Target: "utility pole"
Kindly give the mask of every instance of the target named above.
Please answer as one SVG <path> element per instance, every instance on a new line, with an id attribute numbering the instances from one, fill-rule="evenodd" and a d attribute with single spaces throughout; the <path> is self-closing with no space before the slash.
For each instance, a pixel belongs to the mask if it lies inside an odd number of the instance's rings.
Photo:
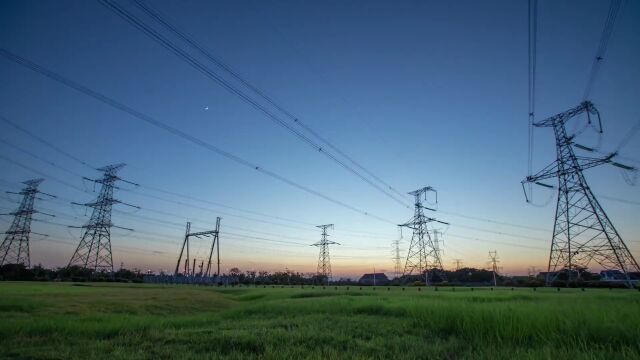
<path id="1" fill-rule="evenodd" d="M 193 237 L 199 238 L 206 237 L 212 237 L 212 242 L 205 271 L 203 272 L 202 267 L 204 267 L 204 263 L 201 265 L 200 274 L 210 278 L 211 272 L 212 258 L 215 249 L 217 252 L 217 267 L 216 278 L 220 273 L 219 237 L 220 222 L 222 218 L 218 217 L 216 219 L 216 226 L 215 230 L 204 231 L 200 232 L 191 232 L 191 222 L 186 222 L 186 229 L 182 247 L 177 262 L 174 274 L 175 276 L 179 275 L 179 269 L 182 262 L 183 255 L 186 255 L 184 262 L 184 269 L 183 274 L 186 276 L 193 276 L 195 273 L 195 267 L 196 258 L 193 259 L 193 264 L 190 269 L 190 255 L 189 251 L 190 247 L 190 238 Z"/>
<path id="2" fill-rule="evenodd" d="M 582 114 L 586 115 L 588 126 L 592 126 L 592 116 L 597 120 L 598 131 L 602 134 L 602 126 L 599 112 L 591 102 L 586 101 L 571 109 L 535 123 L 535 127 L 550 127 L 554 131 L 557 159 L 538 173 L 527 177 L 522 183 L 527 202 L 529 202 L 524 183 L 533 183 L 550 189 L 555 187 L 540 181 L 554 178 L 558 179 L 558 193 L 553 234 L 546 281 L 549 287 L 561 273 L 565 273 L 567 286 L 572 280 L 581 278 L 581 272 L 594 264 L 606 270 L 619 270 L 623 275 L 627 286 L 633 287 L 629 272 L 640 272 L 640 267 L 591 190 L 582 171 L 604 164 L 609 164 L 630 171 L 637 171 L 632 167 L 614 162 L 615 152 L 602 158 L 578 156 L 574 153 L 574 148 L 593 153 L 595 149 L 575 143 L 576 134 L 568 136 L 565 125 L 569 120 Z"/>
<path id="3" fill-rule="evenodd" d="M 327 229 L 333 229 L 334 225 L 332 224 L 328 224 L 324 225 L 320 225 L 316 226 L 322 230 L 321 241 L 316 243 L 310 246 L 315 246 L 320 248 L 317 271 L 317 275 L 322 278 L 326 279 L 326 284 L 328 285 L 331 279 L 332 275 L 330 260 L 329 249 L 329 245 L 335 244 L 340 245 L 339 243 L 333 241 L 329 241 L 328 238 Z"/>
<path id="4" fill-rule="evenodd" d="M 99 271 L 113 273 L 114 269 L 113 265 L 111 241 L 111 228 L 117 228 L 130 231 L 134 231 L 132 229 L 115 226 L 111 221 L 112 206 L 115 204 L 121 204 L 140 209 L 139 207 L 122 202 L 113 198 L 113 194 L 116 181 L 122 181 L 137 186 L 137 184 L 119 178 L 116 174 L 125 164 L 107 165 L 97 170 L 104 173 L 102 179 L 85 179 L 101 185 L 99 194 L 95 201 L 83 204 L 72 203 L 78 205 L 82 205 L 93 209 L 92 214 L 89 220 L 85 225 L 79 227 L 71 226 L 74 228 L 80 228 L 84 230 L 80 243 L 74 252 L 68 264 L 69 267 L 75 265 L 98 272 Z"/>
<path id="5" fill-rule="evenodd" d="M 415 272 L 425 276 L 425 284 L 429 284 L 429 267 L 438 271 L 442 279 L 445 280 L 445 276 L 442 264 L 439 247 L 436 242 L 432 239 L 426 224 L 430 222 L 435 222 L 448 225 L 448 223 L 424 215 L 424 209 L 435 211 L 435 209 L 423 206 L 421 201 L 426 199 L 427 193 L 432 192 L 436 193 L 436 204 L 437 202 L 437 194 L 436 190 L 429 186 L 408 193 L 414 196 L 414 217 L 406 223 L 398 225 L 412 229 L 413 233 L 406 260 L 403 275 L 407 276 Z"/>
<path id="6" fill-rule="evenodd" d="M 493 277 L 493 283 L 494 287 L 497 286 L 497 281 L 498 265 L 499 260 L 497 256 L 497 251 L 489 251 L 489 257 L 492 269 Z"/>
<path id="7" fill-rule="evenodd" d="M 23 182 L 26 186 L 19 192 L 6 192 L 13 194 L 22 195 L 22 199 L 18 208 L 13 212 L 1 215 L 15 216 L 8 230 L 4 233 L 5 237 L 0 247 L 0 266 L 8 264 L 23 264 L 26 268 L 30 268 L 30 258 L 29 239 L 31 233 L 46 236 L 48 235 L 36 233 L 31 231 L 31 223 L 33 214 L 42 212 L 34 210 L 34 203 L 36 199 L 36 195 L 40 193 L 55 198 L 55 196 L 44 193 L 38 190 L 39 185 L 44 179 L 34 179 Z M 49 214 L 41 213 L 50 216 L 55 216 Z"/>

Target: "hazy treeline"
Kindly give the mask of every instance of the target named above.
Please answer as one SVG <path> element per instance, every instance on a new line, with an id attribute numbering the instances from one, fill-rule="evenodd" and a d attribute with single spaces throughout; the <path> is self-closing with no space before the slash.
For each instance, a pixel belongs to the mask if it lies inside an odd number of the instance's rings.
<path id="1" fill-rule="evenodd" d="M 28 268 L 21 264 L 7 264 L 0 267 L 0 280 L 13 281 L 75 281 L 144 282 L 145 276 L 154 276 L 136 269 L 132 270 L 122 268 L 112 273 L 102 272 L 97 272 L 77 266 L 49 269 L 39 265 Z M 473 286 L 493 286 L 493 272 L 489 270 L 472 268 L 463 268 L 458 270 L 441 272 L 434 269 L 425 274 L 419 275 L 402 276 L 385 281 L 379 279 L 378 286 L 423 286 L 428 277 L 428 284 L 442 286 L 452 285 Z M 237 268 L 231 268 L 228 273 L 221 274 L 217 281 L 218 285 L 318 285 L 327 284 L 327 279 L 319 275 L 289 271 L 242 271 Z M 580 275 L 581 279 L 567 284 L 565 274 L 560 273 L 554 286 L 589 287 L 610 287 L 623 286 L 623 284 L 599 281 L 599 275 L 590 273 L 581 268 Z M 544 278 L 540 276 L 523 276 L 509 277 L 497 275 L 496 280 L 498 286 L 507 286 L 516 287 L 523 286 L 534 287 L 545 286 Z M 332 285 L 360 285 L 358 279 L 340 278 L 335 278 L 328 282 Z"/>

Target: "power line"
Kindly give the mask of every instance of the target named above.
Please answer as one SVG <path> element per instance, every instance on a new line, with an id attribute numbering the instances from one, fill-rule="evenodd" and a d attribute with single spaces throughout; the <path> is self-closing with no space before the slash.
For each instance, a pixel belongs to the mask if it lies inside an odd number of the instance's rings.
<path id="1" fill-rule="evenodd" d="M 549 250 L 544 248 L 524 245 L 501 241 L 491 240 L 474 237 L 452 234 L 448 231 L 447 235 L 452 237 L 487 243 L 492 243 L 506 246 L 540 250 Z M 136 214 L 131 214 L 118 210 L 114 210 L 116 213 L 136 218 L 140 221 L 150 222 L 156 225 L 168 226 L 170 225 L 177 229 L 183 229 L 183 224 L 168 221 L 164 219 L 153 218 Z M 544 240 L 524 235 L 513 234 L 463 225 L 455 224 L 451 224 L 451 226 L 490 233 L 498 235 L 530 239 L 538 241 L 544 241 Z M 219 213 L 221 212 L 211 209 L 169 199 L 165 199 L 152 195 L 132 191 L 131 193 L 149 197 L 202 210 Z M 247 220 L 260 222 L 302 230 L 311 230 L 306 228 L 271 222 L 264 220 L 237 215 L 240 218 Z M 147 211 L 174 217 L 182 217 L 174 213 L 143 207 L 140 211 Z M 444 212 L 442 213 L 453 215 L 466 217 L 471 219 L 482 220 L 502 224 L 489 219 L 468 216 L 457 213 Z M 84 193 L 91 194 L 91 193 L 59 179 L 55 180 Z M 636 205 L 640 204 L 622 199 L 603 196 L 607 199 Z M 28 168 L 29 170 L 47 178 L 52 179 L 53 177 L 43 172 Z M 278 234 L 268 234 L 266 235 L 283 236 Z M 203 219 L 193 219 L 195 220 L 205 222 Z M 521 226 L 516 224 L 509 224 L 513 226 Z M 360 236 L 371 237 L 370 235 L 362 235 Z M 65 200 L 63 197 L 59 200 Z M 232 216 L 234 214 L 226 214 Z M 140 236 L 133 236 L 138 238 Z M 71 200 L 65 199 L 70 202 Z"/>
<path id="2" fill-rule="evenodd" d="M 618 145 L 615 149 L 615 152 L 617 152 L 627 145 L 628 143 L 639 130 L 640 132 L 640 118 L 632 127 Z"/>
<path id="3" fill-rule="evenodd" d="M 2 143 L 10 147 L 26 154 L 32 157 L 48 164 L 54 167 L 69 173 L 75 176 L 79 176 L 82 177 L 82 175 L 80 175 L 76 172 L 60 166 L 50 161 L 46 160 L 43 158 L 30 151 L 22 148 L 5 140 L 0 138 L 0 143 Z"/>
<path id="4" fill-rule="evenodd" d="M 87 167 L 93 170 L 96 169 L 80 159 L 65 151 L 53 144 L 25 129 L 19 125 L 12 121 L 1 115 L 0 116 L 0 120 L 8 124 L 18 130 L 32 137 L 42 143 L 48 146 L 58 152 L 69 158 L 74 160 Z M 0 52 L 4 52 L 4 49 L 0 49 Z"/>
<path id="5" fill-rule="evenodd" d="M 313 231 L 311 229 L 297 226 L 293 226 L 255 218 L 234 214 L 223 212 L 209 208 L 195 205 L 171 199 L 169 199 L 128 189 L 120 189 L 136 195 L 155 199 L 170 203 L 205 211 L 212 212 L 251 221 L 264 223 L 279 226 L 308 231 Z M 84 193 L 93 194 L 72 184 L 54 177 L 45 173 L 26 166 L 8 158 L 3 159 L 8 161 L 40 175 L 53 180 L 73 189 Z M 177 214 L 150 208 L 145 207 L 140 210 L 176 217 L 182 217 Z M 356 235 L 360 232 L 344 230 L 341 232 L 354 233 L 350 236 L 359 237 L 364 236 L 370 238 L 378 234 L 368 235 Z M 167 220 L 153 219 L 157 224 L 168 224 Z M 38 155 L 38 159 L 46 163 L 51 163 L 50 161 Z M 153 220 L 139 215 L 136 216 L 140 219 L 151 221 Z M 68 202 L 74 202 L 72 200 L 59 197 L 60 200 L 64 200 Z M 55 166 L 70 173 L 69 170 L 60 166 Z M 128 214 L 118 210 L 114 210 L 114 212 Z M 182 224 L 172 223 L 181 228 Z M 256 213 L 262 216 L 269 216 L 265 214 Z M 85 178 L 80 175 L 75 175 L 83 179 Z M 206 220 L 193 219 L 201 222 Z M 4 180 L 2 180 L 10 184 L 14 183 Z M 177 195 L 177 193 L 162 191 Z M 288 220 L 290 221 L 303 223 L 295 220 Z M 242 209 L 234 208 L 234 209 L 242 211 Z M 143 185 L 142 188 L 149 188 Z M 193 197 L 185 196 L 190 199 Z M 379 238 L 387 238 L 385 237 L 378 237 Z M 207 202 L 205 200 L 200 201 Z M 213 204 L 220 205 L 218 203 Z"/>
<path id="6" fill-rule="evenodd" d="M 276 216 L 250 210 L 243 209 L 199 198 L 192 196 L 147 185 L 142 185 L 139 187 L 170 195 L 225 208 L 284 221 L 306 225 L 315 226 L 315 224 L 298 220 Z M 50 147 L 50 148 L 66 157 L 88 167 L 93 170 L 96 170 L 86 162 L 52 144 L 39 136 L 19 126 L 5 117 L 0 115 L 0 120 L 5 121 L 15 127 L 24 132 L 36 140 Z M 14 144 L 9 145 L 23 152 L 27 153 L 31 156 L 68 173 L 82 177 L 82 176 L 75 172 L 54 163 L 42 157 L 28 151 Z M 121 189 L 126 191 L 130 191 L 135 194 L 141 194 L 135 190 Z M 187 206 L 191 206 L 190 204 L 180 203 Z M 6 180 L 0 180 L 6 183 Z M 230 214 L 225 215 L 234 216 Z M 18 186 L 12 183 L 16 187 Z"/>
<path id="7" fill-rule="evenodd" d="M 531 246 L 513 243 L 486 239 L 480 238 L 461 235 L 449 233 L 448 231 L 447 236 L 457 238 L 486 243 L 492 243 L 506 246 L 522 248 L 535 250 L 539 250 L 548 251 L 549 249 L 547 248 Z"/>
<path id="8" fill-rule="evenodd" d="M 598 195 L 599 198 L 602 198 L 607 200 L 614 201 L 627 204 L 629 205 L 633 205 L 640 206 L 640 202 L 638 201 L 634 201 L 620 198 L 602 195 Z"/>
<path id="9" fill-rule="evenodd" d="M 617 17 L 622 4 L 622 0 L 611 0 L 607 16 L 596 53 L 593 61 L 582 100 L 583 101 L 589 100 L 590 94 L 597 75 L 602 63 L 610 40 L 612 35 Z"/>
<path id="10" fill-rule="evenodd" d="M 296 124 L 300 126 L 312 135 L 358 168 L 366 173 L 385 187 L 401 197 L 406 195 L 400 192 L 380 178 L 330 142 L 316 131 L 306 124 L 297 116 L 276 102 L 262 90 L 244 78 L 218 57 L 214 56 L 203 46 L 193 39 L 193 37 L 169 22 L 166 16 L 141 0 L 133 0 L 134 3 L 149 16 L 180 38 L 234 78 L 289 118 Z"/>
<path id="11" fill-rule="evenodd" d="M 543 240 L 527 236 L 507 233 L 490 230 L 469 226 L 453 224 L 454 228 L 456 226 L 473 230 L 491 233 L 506 236 L 521 238 L 527 238 L 539 241 Z M 535 228 L 529 227 L 522 225 L 505 223 L 483 218 L 469 216 L 457 213 L 447 213 L 458 216 L 500 224 L 525 228 L 532 230 L 542 230 Z M 163 200 L 182 205 L 209 211 L 215 211 L 215 210 L 197 206 L 173 200 L 165 199 L 152 195 L 131 191 L 137 194 Z M 28 167 L 25 167 L 29 170 L 36 173 L 64 184 L 77 190 L 86 193 L 90 193 L 85 190 L 79 188 L 69 183 L 53 177 L 47 174 Z M 126 215 L 130 215 L 139 219 L 144 219 L 148 221 L 152 221 L 157 224 L 168 224 L 167 220 L 159 219 L 153 219 L 139 215 L 128 214 L 124 212 L 118 212 Z M 514 246 L 525 247 L 518 244 L 499 242 L 484 239 L 472 238 L 466 237 L 469 239 L 486 242 L 492 242 L 509 246 Z M 163 211 L 146 208 L 142 211 L 147 211 L 154 212 L 170 216 L 176 216 L 180 217 L 179 215 Z M 250 218 L 249 217 L 239 216 L 239 217 L 250 220 L 270 223 L 275 225 L 292 227 L 288 225 L 269 222 L 263 220 Z M 606 198 L 617 201 L 622 201 L 628 203 L 633 203 L 622 199 L 607 197 Z M 39 160 L 49 163 L 51 162 L 39 156 Z M 181 228 L 183 224 L 173 223 L 172 225 Z M 293 227 L 301 230 L 310 230 L 302 227 Z M 16 164 L 18 163 L 6 158 L 4 159 Z M 280 236 L 282 235 L 271 234 L 275 236 Z M 463 237 L 454 235 L 454 237 Z M 63 169 L 60 166 L 55 166 Z M 233 214 L 228 214 L 232 216 Z"/>
<path id="12" fill-rule="evenodd" d="M 528 236 L 501 232 L 492 230 L 457 224 L 451 224 L 451 226 L 500 235 L 518 238 L 524 238 L 539 241 L 546 241 L 541 239 Z M 172 225 L 181 229 L 183 225 L 178 223 L 171 223 L 163 219 L 155 219 L 139 215 L 129 214 L 115 209 L 114 212 L 135 217 L 143 221 L 150 221 L 155 224 Z M 503 245 L 534 249 L 542 249 L 523 245 L 471 237 L 467 237 L 459 235 L 452 235 L 448 232 L 447 234 L 454 237 L 463 238 L 476 241 L 494 243 Z M 139 193 L 137 194 L 167 201 L 173 203 L 196 208 L 213 212 L 214 210 L 185 203 L 173 200 L 163 199 L 154 195 Z M 264 220 L 248 218 L 250 217 L 238 216 L 244 219 L 255 221 L 264 222 L 276 225 L 294 228 L 304 230 L 309 230 L 309 229 L 270 222 Z M 179 216 L 179 215 L 164 211 L 147 208 L 142 208 L 141 211 L 147 211 L 154 212 L 170 216 Z M 84 193 L 88 193 L 88 192 L 56 178 L 57 181 Z M 42 172 L 29 168 L 30 170 L 35 172 L 40 175 L 51 179 L 52 177 Z"/>
<path id="13" fill-rule="evenodd" d="M 367 211 L 357 208 L 342 201 L 334 199 L 317 191 L 286 178 L 274 172 L 261 167 L 242 158 L 221 149 L 214 145 L 138 111 L 103 94 L 99 93 L 30 61 L 15 54 L 3 48 L 0 51 L 0 55 L 22 66 L 32 70 L 87 95 L 128 114 L 151 125 L 166 131 L 235 162 L 244 166 L 250 168 L 298 189 L 318 197 L 350 210 L 386 223 L 394 224 L 392 221 L 382 218 Z"/>
<path id="14" fill-rule="evenodd" d="M 405 201 L 399 199 L 372 181 L 325 149 L 320 145 L 299 131 L 275 114 L 242 91 L 214 72 L 195 58 L 180 48 L 174 43 L 146 24 L 141 20 L 113 1 L 109 0 L 99 0 L 102 4 L 124 20 L 129 23 L 188 64 L 206 76 L 218 83 L 225 89 L 268 117 L 272 121 L 281 126 L 317 151 L 323 154 L 342 167 L 404 207 L 408 207 Z"/>
<path id="15" fill-rule="evenodd" d="M 183 224 L 152 217 L 128 213 L 121 210 L 113 209 L 112 212 L 134 218 L 138 221 L 145 221 L 166 227 L 171 227 L 177 229 L 182 229 Z M 286 235 L 263 232 L 237 227 L 227 225 L 226 227 L 240 229 L 251 232 L 255 232 L 273 236 L 295 239 L 304 241 L 305 239 L 291 237 Z M 153 212 L 173 217 L 183 218 L 187 219 L 187 218 L 174 213 L 148 208 L 142 208 L 139 210 Z M 59 211 L 51 211 L 57 214 L 75 219 L 79 218 Z M 42 220 L 44 222 L 53 225 L 67 227 L 70 225 Z M 160 235 L 142 231 L 136 231 L 140 233 L 145 233 L 153 235 Z M 203 222 L 207 223 L 207 220 L 199 219 L 194 219 Z M 50 177 L 47 174 L 39 173 L 46 177 Z M 312 229 L 298 228 L 304 230 L 310 230 Z M 306 246 L 306 244 L 298 243 L 297 244 Z M 66 198 L 66 201 L 70 202 L 72 201 Z M 189 205 L 185 203 L 180 203 L 178 204 Z M 273 223 L 279 225 L 284 225 L 282 224 Z M 61 200 L 65 200 L 64 198 L 60 198 Z M 285 242 L 290 244 L 293 242 Z M 241 234 L 234 234 L 240 236 Z M 69 184 L 65 182 L 65 184 L 71 185 Z M 83 192 L 87 193 L 89 192 L 83 191 Z M 253 219 L 259 221 L 259 219 Z"/>
<path id="16" fill-rule="evenodd" d="M 528 5 L 528 69 L 529 67 L 528 80 L 529 85 L 528 94 L 529 109 L 528 116 L 528 174 L 532 174 L 533 168 L 534 140 L 534 129 L 533 125 L 535 116 L 536 70 L 537 48 L 537 0 L 529 0 Z"/>
<path id="17" fill-rule="evenodd" d="M 221 207 L 229 209 L 247 213 L 261 216 L 278 220 L 291 222 L 310 226 L 314 224 L 302 221 L 278 216 L 271 215 L 251 210 L 243 209 L 211 201 L 204 199 L 197 198 L 189 195 L 181 194 L 176 192 L 165 190 L 147 185 L 141 185 L 141 188 L 143 188 L 178 197 L 184 198 L 190 200 Z"/>
<path id="18" fill-rule="evenodd" d="M 59 179 L 53 176 L 47 175 L 44 173 L 21 163 L 11 159 L 1 154 L 0 155 L 0 159 L 4 160 L 17 166 L 27 170 L 45 177 L 49 179 L 69 187 L 82 192 L 86 192 L 86 191 L 76 186 L 65 181 Z"/>
<path id="19" fill-rule="evenodd" d="M 547 232 L 548 230 L 546 229 L 535 227 L 519 224 L 500 221 L 474 216 L 467 215 L 455 212 L 444 211 L 442 210 L 437 210 L 441 213 L 447 215 L 461 217 L 467 219 L 485 222 L 492 223 L 492 224 L 508 226 L 518 228 L 529 230 L 538 231 L 542 231 Z"/>
<path id="20" fill-rule="evenodd" d="M 227 216 L 235 217 L 251 221 L 260 222 L 278 226 L 286 227 L 308 231 L 312 231 L 311 229 L 272 222 L 265 220 L 234 214 L 223 212 L 209 208 L 179 201 L 165 198 L 150 194 L 142 193 L 138 190 L 126 189 L 120 189 L 129 192 L 133 194 L 200 210 L 213 212 Z M 138 188 L 151 190 L 170 195 L 204 203 L 275 219 L 305 225 L 314 225 L 314 224 L 293 219 L 275 216 L 254 211 L 231 206 L 163 189 L 142 184 Z M 479 221 L 529 230 L 540 231 L 549 231 L 546 229 L 519 224 L 489 219 L 476 216 L 471 216 L 456 212 L 450 212 L 439 210 L 443 214 Z M 76 173 L 55 163 L 33 153 L 36 158 L 61 170 L 82 177 Z M 55 150 L 59 148 L 31 132 L 25 129 L 21 129 L 34 138 Z M 89 165 L 84 161 L 66 152 L 59 152 L 63 155 L 84 165 L 94 170 L 96 169 Z M 367 234 L 365 235 L 351 235 L 354 236 L 379 236 L 379 233 L 362 232 L 345 230 L 335 231 L 340 232 L 360 234 Z M 610 200 L 629 203 L 629 201 L 621 199 L 609 197 L 604 197 Z M 145 208 L 143 210 L 162 213 L 161 211 Z M 177 216 L 174 214 L 169 214 L 164 211 L 164 214 L 171 216 Z M 14 145 L 13 146 L 24 152 L 25 150 Z M 46 176 L 41 172 L 36 172 L 42 176 Z M 65 186 L 73 186 L 67 182 Z M 478 228 L 468 227 L 477 231 Z M 511 234 L 505 234 L 503 235 L 516 236 Z M 484 228 L 479 231 L 487 231 Z M 57 182 L 62 182 L 58 178 Z M 81 189 L 73 187 L 77 190 Z"/>

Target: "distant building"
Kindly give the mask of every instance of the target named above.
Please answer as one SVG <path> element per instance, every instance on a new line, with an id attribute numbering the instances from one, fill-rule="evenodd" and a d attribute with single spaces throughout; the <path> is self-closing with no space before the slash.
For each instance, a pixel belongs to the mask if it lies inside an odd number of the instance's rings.
<path id="1" fill-rule="evenodd" d="M 362 285 L 377 285 L 381 286 L 389 284 L 390 281 L 384 273 L 368 273 L 364 275 L 359 279 L 358 283 Z"/>

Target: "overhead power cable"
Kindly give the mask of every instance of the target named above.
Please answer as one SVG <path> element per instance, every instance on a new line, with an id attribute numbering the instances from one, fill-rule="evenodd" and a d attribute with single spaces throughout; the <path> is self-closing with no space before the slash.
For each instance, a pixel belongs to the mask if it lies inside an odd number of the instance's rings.
<path id="1" fill-rule="evenodd" d="M 532 175 L 533 170 L 534 136 L 535 103 L 536 87 L 536 70 L 537 48 L 537 0 L 529 0 L 528 5 L 528 85 L 528 101 L 529 105 L 528 118 L 528 175 Z M 532 184 L 529 184 L 529 192 L 532 193 Z"/>
<path id="2" fill-rule="evenodd" d="M 16 161 L 1 154 L 0 155 L 0 159 L 4 160 L 17 166 L 37 174 L 45 177 L 61 184 L 82 192 L 85 192 L 85 190 L 81 188 L 67 182 L 56 177 L 50 176 L 38 170 L 32 168 L 28 166 Z"/>
<path id="3" fill-rule="evenodd" d="M 341 150 L 296 116 L 275 101 L 262 90 L 244 78 L 220 58 L 215 56 L 203 46 L 196 41 L 193 37 L 170 22 L 162 13 L 143 1 L 139 0 L 132 0 L 136 5 L 150 17 L 181 39 L 209 60 L 234 78 L 256 94 L 283 114 L 334 151 L 384 186 L 389 190 L 402 197 L 407 195 L 400 192 Z"/>
<path id="4" fill-rule="evenodd" d="M 193 196 L 175 192 L 148 185 L 140 185 L 141 188 L 178 197 L 211 205 L 217 206 L 251 214 L 288 222 L 296 223 L 315 227 L 316 224 L 293 219 L 263 213 L 252 210 L 243 209 L 199 198 Z M 95 168 L 77 157 L 61 149 L 55 145 L 30 131 L 22 127 L 20 127 L 12 121 L 0 115 L 0 119 L 16 127 L 38 141 L 64 156 L 81 164 L 86 166 L 94 171 Z M 64 171 L 78 176 L 78 174 L 68 169 L 56 164 L 51 161 L 32 153 L 25 149 L 17 146 L 11 143 L 11 146 L 22 152 L 27 153 L 33 157 Z M 140 194 L 137 189 L 134 190 L 122 189 L 133 193 Z M 191 204 L 181 203 L 187 206 L 192 206 Z M 19 188 L 19 184 L 11 184 Z M 236 216 L 234 215 L 226 214 L 230 216 Z M 0 179 L 0 181 L 7 181 Z M 169 201 L 164 199 L 164 201 Z"/>
<path id="5" fill-rule="evenodd" d="M 616 153 L 628 144 L 629 142 L 638 131 L 640 131 L 640 119 L 639 119 L 626 134 L 625 136 L 618 145 L 615 149 Z"/>
<path id="6" fill-rule="evenodd" d="M 195 69 L 219 84 L 225 89 L 238 97 L 268 117 L 272 121 L 281 126 L 300 139 L 305 143 L 332 160 L 342 167 L 404 207 L 409 208 L 407 202 L 398 198 L 362 174 L 357 170 L 350 166 L 317 143 L 245 93 L 214 72 L 195 58 L 180 48 L 175 44 L 115 2 L 110 0 L 98 0 L 105 6 L 126 21 L 187 63 Z"/>
<path id="7" fill-rule="evenodd" d="M 486 222 L 494 224 L 524 229 L 529 230 L 546 232 L 550 231 L 547 229 L 518 224 L 500 221 L 474 216 L 467 215 L 455 212 L 444 211 L 439 209 L 438 212 L 446 215 L 455 216 L 463 218 L 482 222 Z"/>
<path id="8" fill-rule="evenodd" d="M 154 224 L 159 224 L 165 226 L 170 224 L 175 229 L 182 229 L 182 224 L 166 221 L 168 220 L 134 214 L 130 214 L 124 211 L 114 210 L 115 212 L 130 216 L 135 218 L 139 221 L 150 221 Z M 524 238 L 539 241 L 546 241 L 540 239 L 528 236 L 508 233 L 492 230 L 457 224 L 451 224 L 452 226 L 462 228 L 517 238 Z M 489 219 L 487 219 L 450 212 L 447 212 L 447 214 L 480 221 L 485 221 L 501 225 L 506 225 L 524 228 L 530 230 L 545 230 L 526 226 L 501 222 Z M 140 195 L 166 201 L 172 203 L 209 211 L 215 210 L 173 200 L 163 198 L 153 195 L 135 192 Z M 147 208 L 145 206 L 142 211 L 154 212 L 164 215 L 175 217 L 183 217 L 174 213 Z M 79 188 L 67 182 L 57 179 L 55 180 L 84 193 L 90 193 L 87 191 Z M 285 226 L 286 225 L 231 214 L 226 215 L 237 216 L 241 218 L 256 221 L 271 223 L 277 225 Z M 40 175 L 49 178 L 53 178 L 49 175 L 42 172 L 36 172 Z M 41 161 L 49 163 L 49 161 L 39 156 L 38 157 Z M 621 199 L 606 197 L 612 200 L 621 201 Z M 477 238 L 473 238 L 477 241 L 485 241 Z M 274 236 L 283 236 L 276 234 L 270 234 Z M 28 170 L 35 171 L 34 169 L 28 168 Z M 198 221 L 206 222 L 204 219 Z M 307 230 L 301 227 L 298 229 Z M 502 243 L 504 244 L 513 245 L 508 243 Z M 214 212 L 220 213 L 218 210 Z M 18 164 L 20 163 L 12 162 Z"/>
<path id="9" fill-rule="evenodd" d="M 617 17 L 622 4 L 622 0 L 611 0 L 607 16 L 596 53 L 592 65 L 587 82 L 582 101 L 587 101 L 589 99 L 592 88 L 602 63 L 610 40 L 612 36 Z"/>
<path id="10" fill-rule="evenodd" d="M 5 117 L 0 115 L 0 120 L 4 122 L 18 130 L 32 137 L 42 143 L 48 146 L 58 152 L 69 158 L 74 160 L 83 165 L 91 169 L 95 170 L 96 169 L 85 162 L 69 153 L 63 150 L 57 146 L 49 142 L 30 131 L 10 120 Z"/>
<path id="11" fill-rule="evenodd" d="M 53 162 L 47 160 L 30 151 L 23 148 L 0 138 L 0 142 L 10 147 L 28 155 L 32 157 L 48 164 L 63 171 L 70 173 L 72 175 L 81 177 L 83 176 L 76 172 L 60 166 Z"/>
<path id="12" fill-rule="evenodd" d="M 333 203 L 350 210 L 386 223 L 394 224 L 396 223 L 355 207 L 344 202 L 330 197 L 308 187 L 300 184 L 282 176 L 274 172 L 261 167 L 242 158 L 221 149 L 214 145 L 174 127 L 136 110 L 105 95 L 73 81 L 28 60 L 2 48 L 0 51 L 0 55 L 20 65 L 65 85 L 86 95 L 94 98 L 114 108 L 129 114 L 133 117 L 184 139 L 217 154 L 244 166 L 250 168 L 298 189 Z"/>

